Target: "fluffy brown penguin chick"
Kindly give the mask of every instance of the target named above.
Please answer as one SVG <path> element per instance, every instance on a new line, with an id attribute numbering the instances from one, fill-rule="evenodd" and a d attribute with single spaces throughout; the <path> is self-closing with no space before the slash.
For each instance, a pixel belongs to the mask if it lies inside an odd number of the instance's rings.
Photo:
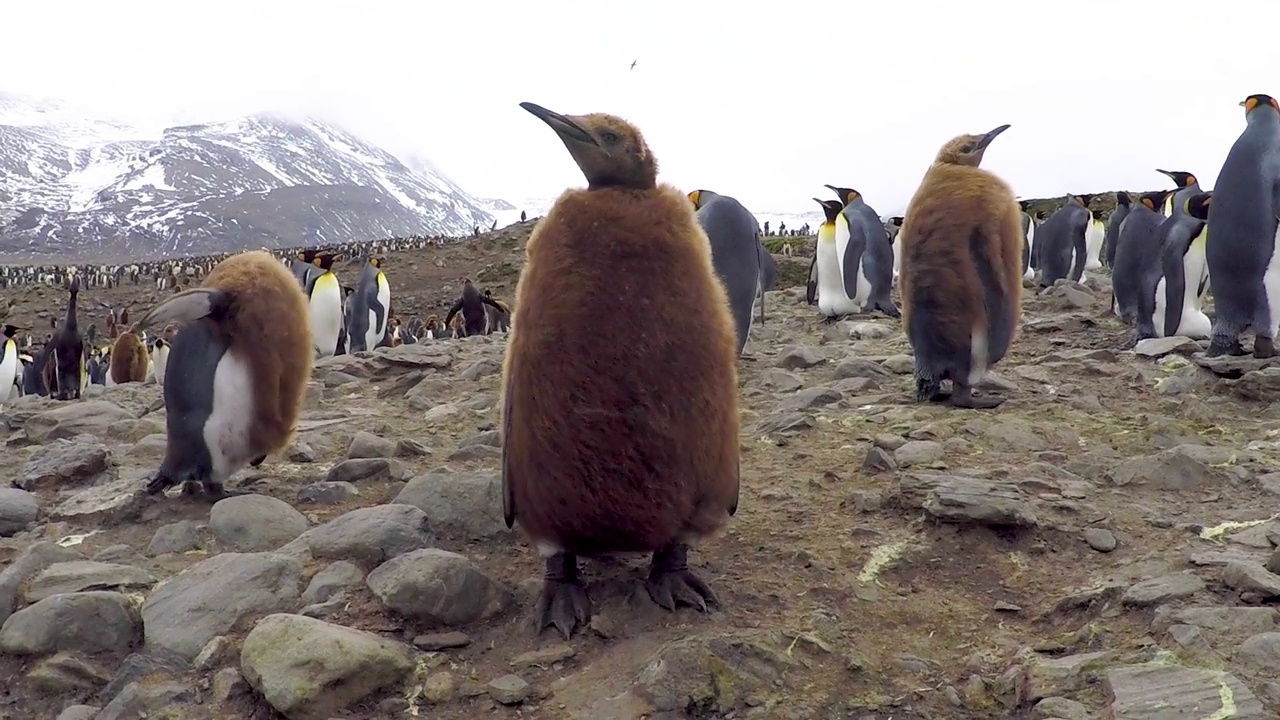
<path id="1" fill-rule="evenodd" d="M 1010 187 L 997 176 L 978 167 L 990 142 L 1010 126 L 1003 125 L 981 135 L 960 135 L 943 146 L 909 204 L 905 215 L 910 219 L 899 235 L 902 246 L 900 278 L 903 307 L 903 323 L 914 351 L 917 400 L 948 401 L 956 407 L 994 409 L 1004 398 L 974 396 L 973 386 L 1005 355 L 1015 335 L 1020 313 L 1022 239 L 1019 206 Z M 942 380 L 952 381 L 952 393 L 941 392 Z"/>
<path id="2" fill-rule="evenodd" d="M 739 476 L 736 339 L 724 290 L 712 267 L 709 245 L 687 196 L 672 186 L 656 184 L 656 161 L 639 132 L 625 120 L 606 114 L 564 116 L 528 102 L 521 104 L 555 130 L 588 180 L 589 188 L 564 191 L 530 237 L 514 303 L 523 316 L 512 328 L 504 363 L 503 455 L 504 516 L 509 527 L 517 520 L 545 562 L 545 584 L 539 607 L 539 630 L 552 625 L 566 637 L 590 618 L 590 603 L 578 576 L 577 558 L 619 552 L 653 552 L 646 588 L 656 603 L 669 611 L 682 604 L 702 610 L 719 602 L 711 588 L 687 568 L 689 545 L 719 530 L 737 509 Z"/>
<path id="3" fill-rule="evenodd" d="M 108 371 L 114 384 L 119 384 L 129 382 L 143 382 L 146 378 L 149 361 L 149 356 L 145 346 L 137 334 L 132 330 L 123 330 L 117 335 L 110 352 L 110 361 Z"/>

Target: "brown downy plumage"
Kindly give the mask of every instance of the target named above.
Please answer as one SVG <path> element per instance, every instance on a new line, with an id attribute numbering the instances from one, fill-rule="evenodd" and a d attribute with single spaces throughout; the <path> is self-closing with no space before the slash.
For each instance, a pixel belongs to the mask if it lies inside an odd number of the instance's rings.
<path id="1" fill-rule="evenodd" d="M 111 349 L 108 372 L 114 385 L 129 382 L 143 382 L 146 378 L 149 361 L 149 356 L 143 342 L 133 330 L 119 330 Z"/>
<path id="2" fill-rule="evenodd" d="M 989 142 L 1010 126 L 1003 125 L 983 135 L 961 135 L 943 146 L 908 206 L 905 224 L 898 238 L 902 242 L 900 280 L 904 327 L 914 350 L 917 400 L 948 401 L 957 407 L 992 408 L 1003 402 L 1003 398 L 974 396 L 972 388 L 992 365 L 1004 356 L 1015 335 L 1020 315 L 1022 244 L 1020 208 L 1010 187 L 994 174 L 978 168 Z M 942 380 L 952 380 L 953 392 L 945 393 L 940 390 Z"/>
<path id="3" fill-rule="evenodd" d="M 305 388 L 311 374 L 313 353 L 307 300 L 293 274 L 270 254 L 261 250 L 232 255 L 215 266 L 199 288 L 183 291 L 152 310 L 135 324 L 138 329 L 169 323 L 206 323 L 206 329 L 249 367 L 253 403 L 249 427 L 244 429 L 248 458 L 229 458 L 229 476 L 249 461 L 259 464 L 266 455 L 284 448 L 292 436 L 299 414 Z M 155 493 L 176 482 L 196 479 L 216 494 L 221 494 L 224 477 L 211 476 L 207 469 L 202 470 L 180 444 L 193 440 L 176 431 L 171 411 L 167 457 L 147 490 Z M 182 377 L 181 356 L 176 352 L 169 358 L 170 376 Z M 171 393 L 189 391 L 187 383 L 170 383 L 165 386 L 166 401 Z M 191 327 L 184 327 L 175 339 L 178 345 Z"/>
<path id="4" fill-rule="evenodd" d="M 522 106 L 554 129 L 588 179 L 589 188 L 564 191 L 530 237 L 516 295 L 522 323 L 512 328 L 504 364 L 503 456 L 504 516 L 509 527 L 517 520 L 546 563 L 539 629 L 554 625 L 566 637 L 590 618 L 590 603 L 578 578 L 577 557 L 616 552 L 654 552 L 647 588 L 655 602 L 671 611 L 679 604 L 703 609 L 718 602 L 712 590 L 686 567 L 687 544 L 718 531 L 737 508 L 739 473 L 737 350 L 725 292 L 714 272 L 707 239 L 685 194 L 667 184 L 656 185 L 656 163 L 639 132 L 624 120 L 603 114 L 567 117 L 526 102 Z M 617 302 L 618 287 L 627 287 L 628 302 Z"/>

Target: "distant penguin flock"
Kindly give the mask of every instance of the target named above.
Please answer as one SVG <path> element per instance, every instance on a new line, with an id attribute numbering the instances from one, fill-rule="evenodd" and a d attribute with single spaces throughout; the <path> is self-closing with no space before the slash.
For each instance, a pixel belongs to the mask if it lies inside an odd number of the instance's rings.
<path id="1" fill-rule="evenodd" d="M 0 270 L 0 282 L 17 285 L 16 277 L 66 291 L 66 307 L 37 351 L 27 328 L 6 323 L 0 348 L 0 405 L 30 394 L 75 401 L 90 384 L 159 383 L 166 411 L 166 453 L 145 488 L 154 495 L 172 488 L 217 499 L 242 492 L 226 483 L 237 472 L 283 450 L 296 432 L 306 386 L 316 359 L 432 340 L 506 333 L 501 382 L 501 508 L 506 527 L 519 526 L 543 567 L 536 626 L 569 637 L 591 623 L 593 608 L 579 560 L 626 552 L 650 554 L 643 587 L 655 605 L 672 612 L 683 605 L 705 613 L 723 604 L 704 574 L 689 567 L 690 551 L 723 530 L 739 509 L 741 451 L 738 376 L 755 321 L 765 322 L 764 299 L 780 272 L 757 218 L 735 197 L 708 189 L 683 190 L 658 180 L 658 160 L 637 127 L 604 112 L 570 116 L 526 101 L 519 106 L 550 128 L 586 179 L 586 188 L 566 190 L 532 229 L 511 305 L 465 276 L 445 316 L 403 321 L 394 313 L 384 245 L 300 249 L 280 255 L 261 249 L 169 266 L 154 273 L 159 300 L 132 324 L 128 308 L 109 308 L 106 339 L 80 324 L 80 291 L 145 275 L 140 266 Z M 1174 189 L 1116 192 L 1114 211 L 1102 194 L 1070 193 L 1054 202 L 1019 200 L 1010 183 L 983 165 L 988 151 L 1011 125 L 954 137 L 940 146 L 902 215 L 882 219 L 855 188 L 826 184 L 836 198 L 813 198 L 822 211 L 804 284 L 811 326 L 839 336 L 839 320 L 879 312 L 902 330 L 913 357 L 913 387 L 905 400 L 994 413 L 1013 397 L 991 394 L 983 380 L 1018 345 L 1023 291 L 1048 293 L 1110 275 L 1111 311 L 1123 322 L 1126 346 L 1177 335 L 1205 343 L 1205 356 L 1275 357 L 1280 306 L 1280 102 L 1260 93 L 1244 99 L 1245 128 L 1228 153 L 1212 191 L 1188 171 L 1159 169 Z M 342 285 L 334 267 L 347 256 L 358 265 L 355 287 Z"/>

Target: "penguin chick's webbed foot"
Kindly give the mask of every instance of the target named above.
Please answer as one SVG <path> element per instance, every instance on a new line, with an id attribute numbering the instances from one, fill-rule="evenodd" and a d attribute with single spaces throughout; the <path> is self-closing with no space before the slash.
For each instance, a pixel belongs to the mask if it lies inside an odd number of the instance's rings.
<path id="1" fill-rule="evenodd" d="M 1224 343 L 1219 341 L 1215 338 L 1211 342 L 1206 354 L 1207 357 L 1218 357 L 1223 355 L 1234 356 L 1243 356 L 1247 353 L 1238 339 Z"/>
<path id="2" fill-rule="evenodd" d="M 1005 398 L 991 395 L 975 396 L 971 387 L 954 383 L 954 388 L 948 402 L 955 407 L 969 409 L 994 409 L 1004 402 Z"/>
<path id="3" fill-rule="evenodd" d="M 687 545 L 675 544 L 653 553 L 650 573 L 645 584 L 647 591 L 654 602 L 666 610 L 673 611 L 680 605 L 692 607 L 702 612 L 708 612 L 709 607 L 716 607 L 720 604 L 716 595 L 706 583 L 690 571 L 687 566 Z"/>
<path id="4" fill-rule="evenodd" d="M 567 640 L 578 627 L 585 627 L 591 616 L 590 601 L 579 579 L 576 555 L 567 553 L 558 553 L 545 560 L 545 583 L 536 613 L 538 620 L 537 633 L 548 627 L 554 627 Z"/>
<path id="5" fill-rule="evenodd" d="M 1265 359 L 1274 357 L 1278 354 L 1275 348 L 1273 339 L 1262 336 L 1256 336 L 1253 351 L 1253 357 L 1257 359 Z"/>

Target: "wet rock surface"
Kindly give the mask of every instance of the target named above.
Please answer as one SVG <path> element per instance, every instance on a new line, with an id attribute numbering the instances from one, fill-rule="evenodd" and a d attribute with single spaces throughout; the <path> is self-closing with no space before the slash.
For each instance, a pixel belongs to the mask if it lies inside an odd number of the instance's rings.
<path id="1" fill-rule="evenodd" d="M 139 493 L 163 452 L 165 410 L 156 384 L 95 388 L 90 399 L 68 403 L 26 397 L 6 408 L 9 461 L 0 465 L 0 689 L 0 718 L 248 718 L 618 718 L 1028 718 L 1158 720 L 1183 707 L 1197 717 L 1280 717 L 1280 550 L 1280 388 L 1276 364 L 1247 358 L 1204 358 L 1202 344 L 1173 338 L 1123 349 L 1127 331 L 1106 312 L 1110 293 L 1093 279 L 1024 298 L 1024 325 L 1009 355 L 981 385 L 1009 399 L 997 410 L 977 412 L 912 401 L 912 357 L 898 322 L 875 314 L 823 325 L 795 287 L 767 294 L 768 321 L 754 327 L 741 366 L 742 449 L 741 506 L 723 534 L 695 548 L 688 561 L 724 601 L 715 613 L 659 610 L 643 589 L 647 557 L 625 556 L 581 563 L 594 611 L 588 626 L 570 639 L 529 629 L 544 570 L 535 550 L 503 521 L 500 460 L 502 335 L 428 343 L 318 361 L 294 444 L 227 483 L 246 494 L 216 502 Z M 393 293 L 419 274 L 388 261 Z"/>

